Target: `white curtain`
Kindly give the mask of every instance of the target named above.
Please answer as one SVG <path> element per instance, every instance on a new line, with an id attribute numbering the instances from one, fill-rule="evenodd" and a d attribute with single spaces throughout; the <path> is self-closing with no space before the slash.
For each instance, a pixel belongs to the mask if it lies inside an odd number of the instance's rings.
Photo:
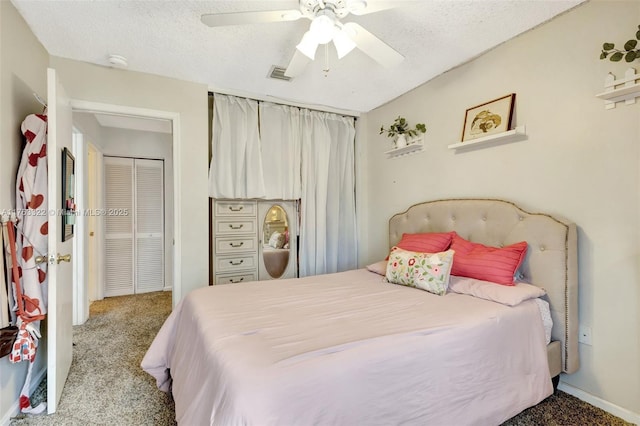
<path id="1" fill-rule="evenodd" d="M 216 94 L 214 98 L 214 111 L 211 166 L 209 176 L 209 195 L 213 198 L 238 199 L 258 198 L 271 199 L 301 199 L 300 250 L 300 277 L 354 269 L 357 265 L 355 197 L 354 146 L 355 131 L 353 118 L 264 102 L 259 105 L 257 101 Z"/>
<path id="2" fill-rule="evenodd" d="M 223 95 L 214 95 L 214 109 L 212 147 L 212 156 L 209 175 L 209 197 L 216 198 L 244 199 L 251 198 L 265 198 L 265 192 L 263 167 L 261 153 L 261 143 L 258 131 L 258 101 Z"/>
<path id="3" fill-rule="evenodd" d="M 354 119 L 333 114 L 305 110 L 301 110 L 302 149 L 301 237 L 300 246 L 300 277 L 342 271 L 357 268 L 354 157 L 354 140 L 355 136 Z"/>
<path id="4" fill-rule="evenodd" d="M 300 186 L 301 138 L 300 108 L 265 102 L 260 102 L 260 135 L 262 151 L 261 155 L 264 175 L 265 198 L 270 199 L 296 200 L 300 198 L 301 190 Z"/>

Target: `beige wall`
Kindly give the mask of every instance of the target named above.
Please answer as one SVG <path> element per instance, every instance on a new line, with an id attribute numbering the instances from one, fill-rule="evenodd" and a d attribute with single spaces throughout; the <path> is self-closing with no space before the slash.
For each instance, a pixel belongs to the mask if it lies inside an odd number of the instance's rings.
<path id="1" fill-rule="evenodd" d="M 181 243 L 181 274 L 179 278 L 183 296 L 194 288 L 208 285 L 208 232 L 202 232 L 208 229 L 208 199 L 207 192 L 208 150 L 207 86 L 146 74 L 101 67 L 62 58 L 50 57 L 9 1 L 0 1 L 0 124 L 0 177 L 3 183 L 0 187 L 0 209 L 10 209 L 14 207 L 15 176 L 21 149 L 22 138 L 19 131 L 20 124 L 27 114 L 43 110 L 32 96 L 33 91 L 46 97 L 46 67 L 56 68 L 61 82 L 72 99 L 172 112 L 180 114 L 180 191 L 181 195 L 180 214 L 182 218 Z M 12 366 L 4 357 L 0 362 L 0 423 L 6 419 L 13 404 L 17 401 L 24 378 L 25 370 L 22 365 Z"/>
<path id="2" fill-rule="evenodd" d="M 635 36 L 640 20 L 640 1 L 591 1 L 406 94 L 394 101 L 365 115 L 359 124 L 365 129 L 364 143 L 359 144 L 359 156 L 363 161 L 359 187 L 361 206 L 361 229 L 360 261 L 361 265 L 384 258 L 387 250 L 387 221 L 391 215 L 423 200 L 454 197 L 494 197 L 513 201 L 527 210 L 563 215 L 579 226 L 580 322 L 593 328 L 593 346 L 580 345 L 581 369 L 577 373 L 561 378 L 565 383 L 635 413 L 640 413 L 640 378 L 639 201 L 640 102 L 634 105 L 619 104 L 615 110 L 606 110 L 594 95 L 603 91 L 604 78 L 609 71 L 621 77 L 628 65 L 598 60 L 601 44 L 610 41 L 619 46 Z M 514 125 L 526 125 L 528 140 L 462 152 L 448 149 L 446 145 L 459 142 L 465 109 L 512 92 L 517 94 Z M 426 153 L 387 161 L 383 153 L 390 148 L 390 140 L 377 134 L 381 124 L 387 125 L 398 115 L 404 115 L 410 123 L 427 122 Z M 640 70 L 637 59 L 633 65 Z"/>
<path id="3" fill-rule="evenodd" d="M 208 232 L 203 232 L 208 229 L 208 197 L 207 193 L 208 171 L 208 149 L 207 86 L 143 73 L 109 68 L 57 57 L 51 57 L 51 66 L 57 70 L 61 82 L 71 99 L 180 113 L 180 162 L 176 169 L 179 174 L 181 184 L 179 192 L 181 198 L 180 211 L 182 227 L 181 232 L 181 273 L 179 284 L 182 288 L 182 297 L 194 288 L 208 285 Z"/>
<path id="4" fill-rule="evenodd" d="M 46 69 L 49 57 L 46 51 L 31 32 L 20 15 L 9 1 L 0 1 L 0 210 L 9 210 L 15 208 L 15 178 L 21 154 L 23 139 L 20 129 L 21 123 L 28 114 L 42 112 L 42 107 L 33 96 L 34 92 L 46 98 Z M 26 373 L 26 363 L 10 364 L 7 357 L 0 359 L 0 423 L 2 423 L 10 413 L 13 404 L 17 402 Z M 40 350 L 34 368 L 34 377 L 42 370 L 47 352 Z"/>

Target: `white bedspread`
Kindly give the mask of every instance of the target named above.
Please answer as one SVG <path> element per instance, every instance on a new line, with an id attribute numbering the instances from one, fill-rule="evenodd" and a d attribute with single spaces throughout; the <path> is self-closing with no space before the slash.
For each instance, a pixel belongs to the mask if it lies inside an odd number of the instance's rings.
<path id="1" fill-rule="evenodd" d="M 363 269 L 335 274 L 292 280 L 269 281 L 209 287 L 191 292 L 176 308 L 165 323 L 143 359 L 142 367 L 157 379 L 159 387 L 169 390 L 168 368 L 172 376 L 177 422 L 186 425 L 382 425 L 401 424 L 430 425 L 496 425 L 552 394 L 546 351 L 545 337 L 537 306 L 532 299 L 514 307 L 455 293 L 439 296 L 415 289 L 384 283 L 379 275 Z"/>

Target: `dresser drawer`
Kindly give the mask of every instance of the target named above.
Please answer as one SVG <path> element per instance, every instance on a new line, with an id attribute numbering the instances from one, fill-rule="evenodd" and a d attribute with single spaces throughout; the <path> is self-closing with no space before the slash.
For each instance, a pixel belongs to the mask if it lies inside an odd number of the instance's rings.
<path id="1" fill-rule="evenodd" d="M 250 269 L 255 269 L 257 266 L 257 254 L 241 254 L 234 256 L 217 256 L 215 260 L 215 268 L 216 272 L 232 273 L 232 272 Z"/>
<path id="2" fill-rule="evenodd" d="M 254 272 L 244 272 L 246 273 L 230 274 L 224 274 L 216 275 L 215 280 L 215 285 L 228 284 L 241 283 L 255 281 L 257 280 L 257 274 Z"/>
<path id="3" fill-rule="evenodd" d="M 257 247 L 257 236 L 239 236 L 237 237 L 220 237 L 215 239 L 215 250 L 217 254 L 230 254 L 256 251 Z"/>
<path id="4" fill-rule="evenodd" d="M 231 200 L 227 201 L 216 201 L 215 206 L 214 217 L 224 216 L 256 216 L 257 206 L 256 201 L 238 201 Z"/>
<path id="5" fill-rule="evenodd" d="M 257 222 L 255 218 L 227 217 L 215 219 L 215 231 L 216 235 L 234 235 L 248 233 L 257 234 Z"/>

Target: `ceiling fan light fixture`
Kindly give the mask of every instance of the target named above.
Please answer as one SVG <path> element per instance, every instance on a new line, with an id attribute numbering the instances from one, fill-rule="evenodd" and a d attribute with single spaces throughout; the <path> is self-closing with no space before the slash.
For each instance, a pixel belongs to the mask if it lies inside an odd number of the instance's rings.
<path id="1" fill-rule="evenodd" d="M 356 47 L 356 43 L 346 34 L 344 30 L 339 30 L 335 35 L 333 39 L 334 44 L 336 48 L 338 58 L 341 59 L 349 53 Z"/>
<path id="2" fill-rule="evenodd" d="M 300 52 L 312 60 L 316 59 L 315 58 L 315 53 L 319 44 L 315 36 L 310 32 L 312 31 L 307 31 L 303 36 L 302 40 L 300 42 L 296 47 Z"/>
<path id="3" fill-rule="evenodd" d="M 326 14 L 322 14 L 315 17 L 312 21 L 310 28 L 310 32 L 314 35 L 316 39 L 319 44 L 324 44 L 328 43 L 333 39 L 337 29 L 334 19 Z"/>
<path id="4" fill-rule="evenodd" d="M 348 8 L 351 13 L 356 12 L 363 11 L 367 6 L 367 2 L 362 0 L 352 0 L 352 1 L 348 3 Z"/>

